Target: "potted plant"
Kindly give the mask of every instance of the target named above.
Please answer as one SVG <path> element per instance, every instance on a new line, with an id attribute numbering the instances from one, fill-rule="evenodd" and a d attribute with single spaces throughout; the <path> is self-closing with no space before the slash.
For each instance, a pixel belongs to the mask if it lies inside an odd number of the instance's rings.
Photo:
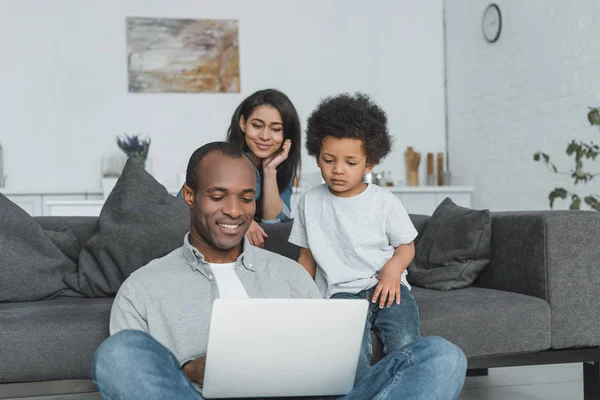
<path id="1" fill-rule="evenodd" d="M 116 137 L 117 146 L 126 154 L 118 154 L 102 157 L 102 185 L 104 197 L 106 199 L 114 187 L 119 177 L 128 158 L 132 159 L 144 168 L 146 167 L 151 139 L 147 137 L 141 140 L 138 135 L 129 136 L 125 135 Z"/>
<path id="2" fill-rule="evenodd" d="M 543 162 L 553 173 L 569 175 L 573 180 L 575 185 L 582 183 L 586 184 L 592 181 L 599 173 L 595 173 L 585 172 L 583 168 L 583 160 L 590 160 L 594 161 L 600 153 L 600 147 L 592 142 L 588 143 L 581 141 L 572 140 L 567 146 L 566 152 L 569 157 L 573 157 L 575 164 L 574 168 L 569 171 L 559 171 L 555 165 L 551 162 L 548 154 L 541 152 L 536 152 L 533 157 L 534 161 L 539 162 Z M 549 193 L 548 197 L 551 210 L 556 199 L 570 199 L 570 210 L 580 210 L 583 202 L 591 209 L 600 211 L 600 195 L 596 194 L 589 194 L 583 197 L 562 187 L 557 187 Z M 600 126 L 600 107 L 594 108 L 590 107 L 587 117 L 592 126 Z"/>
<path id="3" fill-rule="evenodd" d="M 148 155 L 149 149 L 151 143 L 151 139 L 147 137 L 141 141 L 138 135 L 134 135 L 130 136 L 124 135 L 121 137 L 117 136 L 116 139 L 119 148 L 125 153 L 128 158 L 130 158 L 139 163 L 144 169 Z"/>

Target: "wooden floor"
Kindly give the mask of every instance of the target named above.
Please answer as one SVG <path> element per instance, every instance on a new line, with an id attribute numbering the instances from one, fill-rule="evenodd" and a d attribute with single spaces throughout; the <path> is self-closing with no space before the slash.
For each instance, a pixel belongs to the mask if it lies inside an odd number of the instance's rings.
<path id="1" fill-rule="evenodd" d="M 458 400 L 583 400 L 583 368 L 581 363 L 575 364 L 565 364 L 489 369 L 489 376 L 477 377 L 467 377 L 463 391 Z"/>

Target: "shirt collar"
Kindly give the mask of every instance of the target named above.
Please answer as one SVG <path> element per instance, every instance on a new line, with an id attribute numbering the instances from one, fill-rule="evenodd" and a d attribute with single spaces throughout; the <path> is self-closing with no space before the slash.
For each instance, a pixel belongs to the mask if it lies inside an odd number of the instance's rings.
<path id="1" fill-rule="evenodd" d="M 204 275 L 208 277 L 211 275 L 210 264 L 204 259 L 204 255 L 199 252 L 195 247 L 190 244 L 189 239 L 190 232 L 188 232 L 185 237 L 182 249 L 183 256 L 186 262 L 191 268 L 200 272 Z M 243 241 L 243 250 L 242 252 L 236 261 L 236 268 L 242 267 L 250 271 L 256 272 L 256 267 L 255 263 L 257 259 L 256 254 L 256 249 L 248 240 L 244 234 Z"/>

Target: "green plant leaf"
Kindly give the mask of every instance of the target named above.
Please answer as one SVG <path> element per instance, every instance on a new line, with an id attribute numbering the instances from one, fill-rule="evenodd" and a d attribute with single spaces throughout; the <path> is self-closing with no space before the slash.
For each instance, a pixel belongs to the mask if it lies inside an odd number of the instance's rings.
<path id="1" fill-rule="evenodd" d="M 541 152 L 537 152 L 533 154 L 534 161 L 538 162 L 542 161 L 555 173 L 557 173 L 569 175 L 575 185 L 582 183 L 586 184 L 594 180 L 595 176 L 600 175 L 600 173 L 591 173 L 586 171 L 584 165 L 584 160 L 590 160 L 595 161 L 600 154 L 600 146 L 591 141 L 588 143 L 574 139 L 567 143 L 566 153 L 574 162 L 574 168 L 564 172 L 559 172 L 554 164 L 550 161 L 550 157 L 545 153 Z M 578 195 L 569 193 L 563 188 L 556 188 L 547 195 L 552 209 L 556 199 L 566 199 L 570 196 L 571 200 L 569 208 L 573 210 L 578 210 L 581 208 L 582 200 Z M 600 126 L 600 107 L 590 107 L 587 116 L 591 125 Z M 588 196 L 582 201 L 595 210 L 600 211 L 600 197 L 592 196 Z"/>
<path id="2" fill-rule="evenodd" d="M 570 210 L 580 210 L 581 204 L 581 200 L 578 195 L 574 194 L 571 196 L 572 201 L 569 207 Z"/>
<path id="3" fill-rule="evenodd" d="M 587 196 L 584 198 L 584 202 L 594 210 L 599 211 L 600 211 L 600 201 L 597 196 L 589 195 L 591 196 Z"/>
<path id="4" fill-rule="evenodd" d="M 563 188 L 555 188 L 548 196 L 550 204 L 550 207 L 552 210 L 555 199 L 559 198 L 564 199 L 566 199 L 568 194 L 567 190 Z"/>
<path id="5" fill-rule="evenodd" d="M 581 146 L 575 142 L 575 140 L 572 141 L 572 142 L 568 144 L 567 149 L 566 151 L 567 155 L 571 156 L 574 153 L 580 150 L 581 148 Z"/>
<path id="6" fill-rule="evenodd" d="M 590 107 L 590 111 L 589 111 L 587 116 L 589 121 L 591 125 L 600 125 L 600 108 L 594 108 Z"/>

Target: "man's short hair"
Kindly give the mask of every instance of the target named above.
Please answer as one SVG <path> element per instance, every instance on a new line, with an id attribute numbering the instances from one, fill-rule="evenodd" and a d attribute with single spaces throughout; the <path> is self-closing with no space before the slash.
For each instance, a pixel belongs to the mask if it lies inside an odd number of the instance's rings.
<path id="1" fill-rule="evenodd" d="M 188 165 L 186 175 L 186 185 L 195 191 L 198 189 L 199 175 L 199 169 L 198 167 L 202 159 L 206 157 L 209 154 L 216 151 L 231 159 L 237 159 L 247 157 L 240 149 L 227 142 L 222 141 L 218 141 L 205 144 L 196 150 L 194 152 L 191 156 Z"/>

